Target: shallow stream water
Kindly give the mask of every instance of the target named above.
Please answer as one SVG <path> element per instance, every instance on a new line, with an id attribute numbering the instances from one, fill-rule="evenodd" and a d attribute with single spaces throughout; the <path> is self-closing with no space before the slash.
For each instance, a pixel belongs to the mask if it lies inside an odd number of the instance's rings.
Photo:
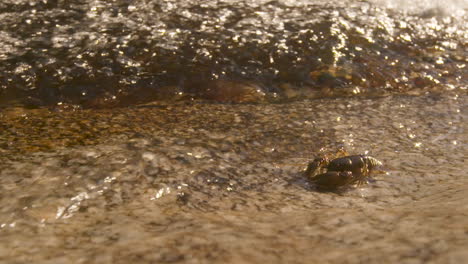
<path id="1" fill-rule="evenodd" d="M 34 110 L 2 116 L 9 121 L 7 130 L 28 136 L 28 131 L 41 129 L 49 132 L 22 144 L 18 142 L 17 152 L 29 149 L 27 145 L 39 147 L 49 140 L 57 143 L 54 127 L 64 123 L 71 127 L 85 119 L 106 128 L 107 133 L 92 137 L 97 141 L 81 147 L 57 147 L 51 151 L 9 156 L 0 168 L 1 194 L 0 204 L 1 246 L 0 256 L 6 261 L 46 263 L 131 262 L 165 263 L 172 262 L 204 263 L 208 262 L 251 263 L 267 262 L 286 263 L 324 262 L 347 263 L 369 262 L 404 263 L 462 263 L 467 256 L 468 235 L 467 190 L 467 97 L 451 95 L 429 96 L 396 96 L 370 99 L 354 98 L 308 100 L 284 104 L 242 105 L 217 105 L 209 104 L 179 105 L 155 104 L 115 110 L 86 110 L 54 114 Z M 369 153 L 383 162 L 390 174 L 377 176 L 367 185 L 338 192 L 319 192 L 300 174 L 307 162 L 315 156 L 336 151 L 340 146 L 352 153 Z M 48 114 L 48 124 L 32 123 L 26 127 L 15 126 L 22 121 L 41 119 Z"/>
<path id="2" fill-rule="evenodd" d="M 466 127 L 468 115 L 466 2 L 450 0 L 442 5 L 432 1 L 359 1 L 337 2 L 307 1 L 123 1 L 51 1 L 8 0 L 0 3 L 0 217 L 0 263 L 442 263 L 464 263 L 468 256 L 468 156 Z M 342 148 L 352 154 L 368 154 L 382 161 L 388 174 L 374 175 L 366 185 L 329 192 L 319 191 L 302 173 L 308 162 L 319 156 L 333 154 Z"/>
<path id="3" fill-rule="evenodd" d="M 464 1 L 450 0 L 442 4 L 437 1 L 319 1 L 216 0 L 194 1 L 164 0 L 112 1 L 90 0 L 79 1 L 45 0 L 41 1 L 19 0 L 4 0 L 0 5 L 0 101 L 4 105 L 20 105 L 28 107 L 63 105 L 97 108 L 131 105 L 157 100 L 180 100 L 201 99 L 219 102 L 275 102 L 293 99 L 344 96 L 368 96 L 396 94 L 423 94 L 429 91 L 444 91 L 467 86 L 466 53 L 468 40 L 467 5 Z"/>

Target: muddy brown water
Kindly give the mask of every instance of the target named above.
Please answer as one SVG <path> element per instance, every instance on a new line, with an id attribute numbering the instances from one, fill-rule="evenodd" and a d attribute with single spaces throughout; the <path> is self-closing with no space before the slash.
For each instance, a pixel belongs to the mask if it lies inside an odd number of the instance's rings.
<path id="1" fill-rule="evenodd" d="M 146 105 L 106 110 L 51 112 L 45 109 L 32 110 L 13 108 L 2 110 L 0 182 L 0 263 L 345 263 L 464 263 L 468 256 L 468 244 L 467 111 L 467 93 L 447 93 L 443 95 L 395 96 L 379 98 L 345 98 L 306 100 L 282 104 L 247 104 L 233 105 L 198 103 L 180 104 L 151 103 Z M 341 146 L 351 153 L 367 153 L 383 161 L 389 175 L 376 175 L 368 185 L 339 192 L 319 192 L 300 174 L 307 162 L 316 156 L 336 151 Z"/>

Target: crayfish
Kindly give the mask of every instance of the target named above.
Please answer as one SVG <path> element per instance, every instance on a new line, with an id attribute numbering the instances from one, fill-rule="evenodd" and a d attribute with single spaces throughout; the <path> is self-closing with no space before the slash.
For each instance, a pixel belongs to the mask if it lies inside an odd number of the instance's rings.
<path id="1" fill-rule="evenodd" d="M 341 150 L 341 153 L 334 156 L 337 158 L 331 159 L 326 156 L 317 158 L 310 162 L 305 170 L 304 175 L 310 179 L 317 187 L 324 189 L 334 189 L 355 184 L 359 186 L 366 183 L 371 174 L 377 172 L 382 173 L 382 171 L 377 169 L 382 166 L 382 162 L 368 155 L 348 155 L 345 151 Z"/>

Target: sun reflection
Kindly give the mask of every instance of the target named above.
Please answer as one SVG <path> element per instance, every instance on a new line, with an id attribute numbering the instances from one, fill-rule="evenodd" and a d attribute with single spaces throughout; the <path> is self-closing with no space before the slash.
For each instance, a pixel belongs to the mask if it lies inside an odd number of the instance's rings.
<path id="1" fill-rule="evenodd" d="M 171 192 L 171 188 L 169 187 L 164 187 L 160 189 L 155 193 L 155 195 L 149 199 L 151 200 L 155 200 L 160 198 L 167 194 L 170 194 Z"/>
<path id="2" fill-rule="evenodd" d="M 423 78 L 419 86 L 425 87 L 440 83 L 446 85 L 463 79 L 464 58 L 463 43 L 467 36 L 466 26 L 460 14 L 466 15 L 462 8 L 452 8 L 448 15 L 418 17 L 422 10 L 407 13 L 397 5 L 391 10 L 381 3 L 359 1 L 350 5 L 337 5 L 335 9 L 304 1 L 289 1 L 287 6 L 277 1 L 260 4 L 255 1 L 246 1 L 236 6 L 229 1 L 219 6 L 212 1 L 197 5 L 182 1 L 144 1 L 116 6 L 104 1 L 83 1 L 87 4 L 77 4 L 72 8 L 60 7 L 60 18 L 54 17 L 52 13 L 31 7 L 18 25 L 9 21 L 0 35 L 0 60 L 18 62 L 0 64 L 0 89 L 13 89 L 10 95 L 35 90 L 26 96 L 39 94 L 45 100 L 70 102 L 92 100 L 95 94 L 114 94 L 116 85 L 121 94 L 140 93 L 145 86 L 152 87 L 157 84 L 181 86 L 182 91 L 190 80 L 219 79 L 253 79 L 271 87 L 270 80 L 297 84 L 298 90 L 304 86 L 328 88 L 339 95 L 368 95 L 381 88 L 396 93 L 412 89 L 412 78 Z M 352 66 L 346 74 L 311 80 L 305 72 L 319 71 L 323 68 L 348 64 Z M 17 28 L 29 32 L 27 37 L 17 39 Z M 29 61 L 24 61 L 24 49 L 36 51 L 28 55 Z M 61 18 L 81 11 L 84 16 L 70 16 L 70 21 Z M 98 86 L 94 91 L 88 87 L 81 89 L 75 87 Z M 273 90 L 271 98 L 282 96 Z M 337 86 L 350 89 L 336 91 Z M 87 91 L 86 96 L 75 96 Z M 50 95 L 57 95 L 51 100 Z"/>

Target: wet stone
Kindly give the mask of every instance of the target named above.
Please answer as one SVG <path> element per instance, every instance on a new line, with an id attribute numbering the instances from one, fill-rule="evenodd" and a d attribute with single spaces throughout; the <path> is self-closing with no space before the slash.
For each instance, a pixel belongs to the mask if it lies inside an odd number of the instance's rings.
<path id="1" fill-rule="evenodd" d="M 438 246 L 461 250 L 468 242 L 461 235 L 467 219 L 460 209 L 466 201 L 463 195 L 468 185 L 464 176 L 466 149 L 463 144 L 452 144 L 464 140 L 463 127 L 466 113 L 459 110 L 466 101 L 466 96 L 428 96 L 399 96 L 373 99 L 353 98 L 325 99 L 277 104 L 243 105 L 197 104 L 172 105 L 170 111 L 163 107 L 127 108 L 108 110 L 83 110 L 52 115 L 47 111 L 29 111 L 27 120 L 13 117 L 3 119 L 3 125 L 13 129 L 0 130 L 0 139 L 29 138 L 3 149 L 0 166 L 0 233 L 6 242 L 0 248 L 11 249 L 17 244 L 25 245 L 24 250 L 2 251 L 6 259 L 24 259 L 30 250 L 36 252 L 33 259 L 41 261 L 56 255 L 55 260 L 65 251 L 67 261 L 120 254 L 122 262 L 133 260 L 137 254 L 146 262 L 161 258 L 152 254 L 156 248 L 170 255 L 196 256 L 202 261 L 214 259 L 236 264 L 246 255 L 255 260 L 276 263 L 300 261 L 307 259 L 339 263 L 345 258 L 353 263 L 365 260 L 401 261 L 409 254 L 420 260 L 411 249 L 435 246 L 428 255 L 437 259 L 452 256 Z M 377 175 L 366 185 L 347 188 L 341 192 L 320 192 L 303 176 L 303 169 L 312 159 L 325 153 L 332 153 L 344 145 L 351 154 L 368 153 L 383 162 L 388 175 Z M 93 141 L 81 142 L 81 131 L 68 132 L 77 128 L 68 125 L 84 119 L 90 124 L 107 123 L 94 131 Z M 36 126 L 51 132 L 56 125 L 62 125 L 61 132 L 74 144 L 64 147 L 53 132 L 37 134 Z M 268 252 L 272 247 L 298 253 L 277 256 Z M 39 142 L 50 144 L 48 149 L 32 149 Z M 210 253 L 213 248 L 230 253 L 215 255 Z M 438 245 L 435 237 L 448 241 L 446 245 Z M 233 122 L 236 116 L 242 117 L 239 122 Z M 28 120 L 47 120 L 43 122 L 32 122 Z M 414 133 L 417 137 L 408 137 L 408 133 Z"/>
<path id="2" fill-rule="evenodd" d="M 145 103 L 155 100 L 174 102 L 198 100 L 221 103 L 262 103 L 314 98 L 350 96 L 378 96 L 401 93 L 419 95 L 429 92 L 443 93 L 451 89 L 459 89 L 458 82 L 466 83 L 466 44 L 466 4 L 462 1 L 450 1 L 442 6 L 434 1 L 423 5 L 419 2 L 393 6 L 384 1 L 244 1 L 240 3 L 228 0 L 199 2 L 140 0 L 131 2 L 81 1 L 68 5 L 63 3 L 5 0 L 0 5 L 0 17 L 4 25 L 0 29 L 0 104 L 30 108 L 51 107 L 57 112 L 77 110 L 83 108 L 109 108 Z"/>

